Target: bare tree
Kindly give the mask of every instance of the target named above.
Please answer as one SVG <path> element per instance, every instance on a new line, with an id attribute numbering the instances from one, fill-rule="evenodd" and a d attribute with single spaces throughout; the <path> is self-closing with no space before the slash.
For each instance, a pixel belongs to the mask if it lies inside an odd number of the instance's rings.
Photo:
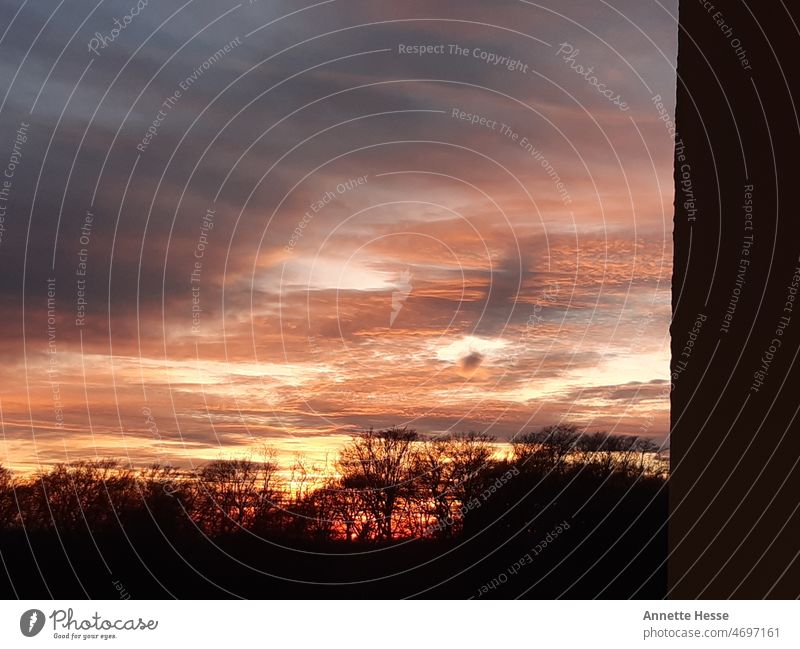
<path id="1" fill-rule="evenodd" d="M 336 522 L 336 528 L 341 529 L 346 541 L 350 542 L 354 540 L 365 541 L 371 538 L 374 530 L 373 519 L 367 511 L 362 489 L 344 486 L 345 480 L 352 484 L 356 481 L 353 477 L 345 479 L 331 480 L 324 488 L 329 490 L 332 496 L 333 517 Z"/>
<path id="2" fill-rule="evenodd" d="M 194 506 L 192 499 L 193 493 L 189 476 L 172 465 L 155 463 L 138 472 L 138 489 L 143 502 L 147 509 L 147 517 L 154 521 L 161 527 L 175 528 L 186 522 L 186 515 L 192 511 Z"/>
<path id="3" fill-rule="evenodd" d="M 479 494 L 482 488 L 485 471 L 494 453 L 494 438 L 488 435 L 471 433 L 431 439 L 418 444 L 413 459 L 413 474 L 423 512 L 435 520 L 435 525 L 424 525 L 422 529 L 434 532 L 436 536 L 451 537 L 461 523 L 462 512 L 466 510 L 465 506 Z"/>
<path id="4" fill-rule="evenodd" d="M 450 458 L 451 471 L 450 478 L 452 489 L 459 501 L 464 505 L 477 497 L 484 487 L 484 476 L 486 469 L 490 467 L 495 451 L 495 438 L 486 434 L 471 432 L 466 434 L 456 435 L 449 439 L 447 445 L 447 451 Z"/>
<path id="5" fill-rule="evenodd" d="M 28 504 L 26 524 L 47 526 L 52 525 L 58 529 L 69 532 L 84 529 L 94 530 L 110 525 L 117 525 L 119 516 L 136 508 L 138 503 L 135 474 L 131 469 L 122 467 L 118 461 L 113 459 L 99 459 L 57 464 L 50 469 L 37 474 L 26 498 Z"/>
<path id="6" fill-rule="evenodd" d="M 576 451 L 578 440 L 582 437 L 577 426 L 566 424 L 558 424 L 545 427 L 538 431 L 528 433 L 517 438 L 512 441 L 514 456 L 515 460 L 524 468 L 552 471 L 559 471 L 563 470 L 569 457 Z"/>
<path id="7" fill-rule="evenodd" d="M 426 529 L 435 536 L 449 536 L 453 533 L 452 526 L 454 512 L 453 503 L 455 497 L 451 490 L 450 471 L 446 440 L 439 438 L 426 440 L 420 444 L 413 456 L 411 467 L 414 483 L 424 514 L 434 519 L 435 523 L 423 528 L 423 534 Z"/>
<path id="8" fill-rule="evenodd" d="M 256 521 L 262 521 L 269 511 L 273 508 L 277 493 L 275 484 L 278 467 L 274 460 L 272 451 L 265 450 L 261 462 L 249 458 L 215 460 L 202 467 L 196 474 L 195 482 L 196 516 L 204 527 L 212 533 L 222 533 L 231 532 L 251 525 Z"/>
<path id="9" fill-rule="evenodd" d="M 416 431 L 405 428 L 391 428 L 385 430 L 375 431 L 371 429 L 356 436 L 341 450 L 337 465 L 344 487 L 359 490 L 368 515 L 372 518 L 381 538 L 387 540 L 392 539 L 395 532 L 394 518 L 400 499 L 406 497 L 410 491 L 410 463 L 412 447 L 418 438 Z"/>
<path id="10" fill-rule="evenodd" d="M 296 514 L 296 526 L 301 529 L 305 537 L 318 541 L 329 541 L 337 536 L 336 492 L 319 486 L 304 495 L 294 507 L 292 513 Z"/>
<path id="11" fill-rule="evenodd" d="M 0 465 L 0 530 L 11 526 L 16 513 L 16 509 L 13 491 L 14 487 L 13 474 L 9 469 Z"/>
<path id="12" fill-rule="evenodd" d="M 322 477 L 325 473 L 325 468 L 311 463 L 304 456 L 297 454 L 290 469 L 289 490 L 284 497 L 286 521 L 285 528 L 291 529 L 296 536 L 318 540 L 330 540 L 336 536 L 337 528 L 337 520 L 334 497 L 326 486 L 332 482 L 330 478 L 323 481 Z"/>
<path id="13" fill-rule="evenodd" d="M 637 441 L 636 450 L 638 453 L 638 461 L 635 470 L 641 475 L 659 476 L 666 470 L 663 464 L 663 459 L 660 454 L 660 447 L 655 441 L 645 438 L 639 438 Z"/>
<path id="14" fill-rule="evenodd" d="M 604 476 L 617 472 L 621 474 L 628 475 L 635 472 L 635 460 L 642 444 L 647 444 L 635 436 L 623 435 L 615 435 L 605 432 L 598 432 L 590 434 L 585 434 L 580 437 L 576 445 L 581 463 L 589 469 Z"/>
<path id="15" fill-rule="evenodd" d="M 259 468 L 257 506 L 255 513 L 256 522 L 266 526 L 270 517 L 280 506 L 285 497 L 287 491 L 286 486 L 282 484 L 279 474 L 280 467 L 277 461 L 277 453 L 273 448 L 263 445 L 259 453 Z"/>

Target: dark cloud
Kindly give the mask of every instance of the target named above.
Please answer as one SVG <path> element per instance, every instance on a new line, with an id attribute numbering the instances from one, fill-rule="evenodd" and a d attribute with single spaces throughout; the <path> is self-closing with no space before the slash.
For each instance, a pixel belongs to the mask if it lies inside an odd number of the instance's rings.
<path id="1" fill-rule="evenodd" d="M 465 371 L 471 372 L 477 369 L 482 363 L 485 357 L 480 353 L 474 351 L 460 359 L 460 367 Z"/>

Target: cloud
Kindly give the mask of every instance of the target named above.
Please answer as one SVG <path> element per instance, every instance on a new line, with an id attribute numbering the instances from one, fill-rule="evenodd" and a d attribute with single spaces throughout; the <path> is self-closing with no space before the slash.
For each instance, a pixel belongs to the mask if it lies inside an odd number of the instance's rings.
<path id="1" fill-rule="evenodd" d="M 0 251 L 0 298 L 6 306 L 0 325 L 0 392 L 10 454 L 21 459 L 34 434 L 43 458 L 123 448 L 142 460 L 159 448 L 143 424 L 142 407 L 157 411 L 169 453 L 193 458 L 256 441 L 303 438 L 293 449 L 364 427 L 408 423 L 422 430 L 487 429 L 503 437 L 568 416 L 629 431 L 650 420 L 653 435 L 667 431 L 668 402 L 647 386 L 669 375 L 656 352 L 670 317 L 672 145 L 651 101 L 658 92 L 671 110 L 675 87 L 676 3 L 655 6 L 631 0 L 595 6 L 576 0 L 490 4 L 476 0 L 387 3 L 335 1 L 300 11 L 288 0 L 227 7 L 205 0 L 169 19 L 174 9 L 153 3 L 93 60 L 86 43 L 131 8 L 122 0 L 104 1 L 80 29 L 91 8 L 58 11 L 33 47 L 29 48 L 52 11 L 42 3 L 25 4 L 0 47 L 0 77 L 9 91 L 0 128 L 0 166 L 21 120 L 32 124 L 15 178 Z M 532 36 L 554 45 L 567 40 L 632 107 L 624 115 L 567 68 L 552 48 Z M 144 153 L 135 148 L 181 81 L 237 36 L 243 44 L 214 64 L 167 111 Z M 414 44 L 458 44 L 468 55 L 401 56 L 398 46 Z M 528 74 L 489 64 L 473 53 L 490 51 L 528 63 Z M 78 261 L 86 252 L 85 323 L 77 326 Z M 54 422 L 53 381 L 59 385 L 67 426 Z M 54 325 L 57 373 L 50 372 L 48 324 Z M 87 211 L 95 215 L 90 240 L 80 239 Z M 486 118 L 483 126 L 453 116 L 454 109 Z M 203 216 L 214 206 L 214 228 L 203 232 Z M 55 279 L 55 310 L 48 302 L 49 279 Z M 367 181 L 339 192 L 339 186 L 362 176 Z M 20 3 L 0 0 L 10 18 Z"/>
<path id="2" fill-rule="evenodd" d="M 485 357 L 480 352 L 474 351 L 460 359 L 460 368 L 466 372 L 474 372 L 482 363 Z"/>

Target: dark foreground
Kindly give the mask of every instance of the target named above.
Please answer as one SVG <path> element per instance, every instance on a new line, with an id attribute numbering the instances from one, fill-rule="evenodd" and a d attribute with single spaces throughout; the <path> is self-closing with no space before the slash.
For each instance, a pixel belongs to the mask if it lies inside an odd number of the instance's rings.
<path id="1" fill-rule="evenodd" d="M 3 567 L 0 571 L 0 594 L 3 598 L 192 599 L 219 598 L 474 598 L 662 598 L 666 592 L 667 522 L 667 484 L 661 479 L 604 476 L 568 472 L 548 480 L 516 478 L 464 518 L 464 527 L 454 538 L 420 539 L 385 542 L 307 541 L 284 530 L 272 530 L 257 535 L 247 530 L 210 537 L 177 515 L 140 515 L 94 533 L 72 529 L 69 533 L 13 528 L 0 532 Z"/>

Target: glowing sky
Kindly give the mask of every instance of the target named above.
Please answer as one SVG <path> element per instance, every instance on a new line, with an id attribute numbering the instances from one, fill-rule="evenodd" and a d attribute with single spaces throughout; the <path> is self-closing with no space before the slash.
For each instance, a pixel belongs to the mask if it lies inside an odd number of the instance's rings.
<path id="1" fill-rule="evenodd" d="M 133 3 L 125 0 L 52 10 L 51 4 L 1 0 L 0 80 L 8 92 L 0 110 L 0 165 L 6 166 L 22 121 L 31 124 L 12 181 L 0 247 L 2 301 L 0 391 L 3 430 L 0 463 L 20 468 L 98 454 L 182 463 L 244 452 L 263 443 L 321 458 L 354 429 L 406 424 L 424 432 L 481 430 L 503 437 L 564 420 L 597 430 L 644 434 L 663 441 L 668 429 L 669 324 L 672 245 L 672 139 L 653 98 L 659 94 L 670 116 L 674 111 L 677 3 L 630 0 L 613 2 L 433 1 L 226 2 L 150 3 L 103 49 L 88 50 L 93 34 L 107 35 Z M 436 46 L 429 54 L 400 53 L 415 45 Z M 601 93 L 609 89 L 625 101 L 626 111 Z"/>

